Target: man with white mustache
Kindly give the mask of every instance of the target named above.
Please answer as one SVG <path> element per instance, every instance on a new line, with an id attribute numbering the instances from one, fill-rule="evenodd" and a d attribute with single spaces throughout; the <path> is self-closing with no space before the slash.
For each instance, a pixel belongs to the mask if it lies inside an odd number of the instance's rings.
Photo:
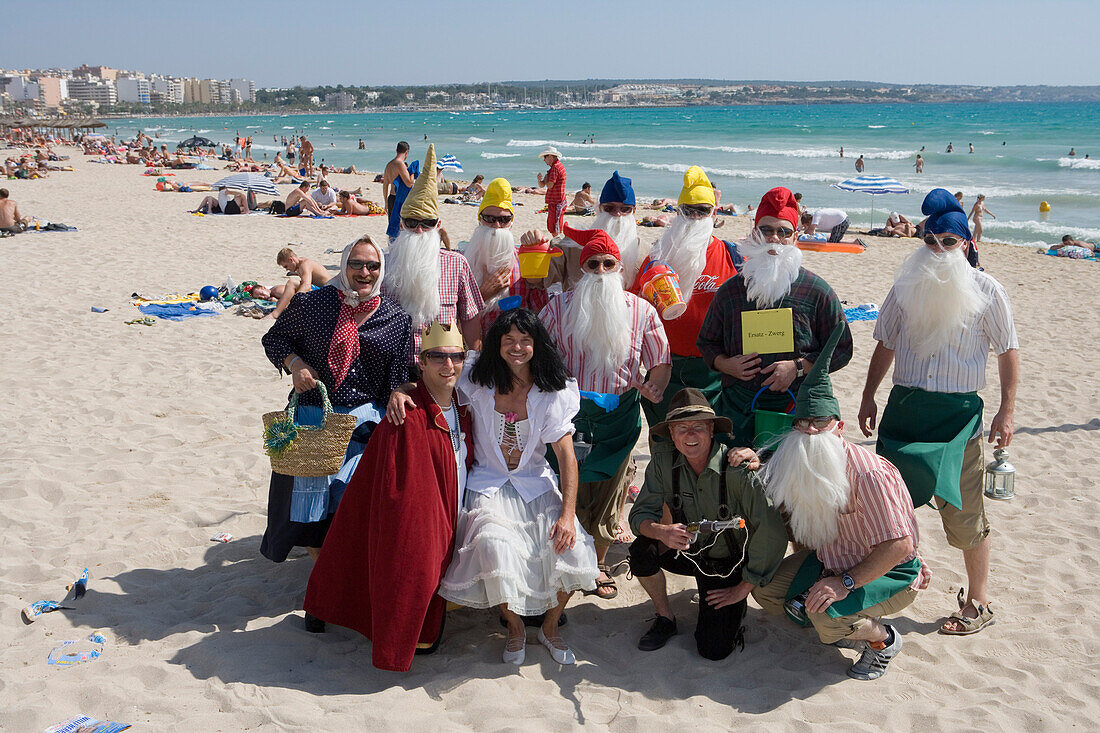
<path id="1" fill-rule="evenodd" d="M 843 424 L 827 370 L 828 359 L 845 329 L 838 323 L 822 351 L 818 362 L 802 383 L 797 396 L 794 429 L 784 437 L 760 474 L 768 497 L 786 517 L 794 541 L 803 548 L 784 559 L 769 583 L 751 590 L 754 597 L 767 612 L 783 614 L 785 601 L 802 600 L 806 621 L 813 625 L 823 643 L 859 651 L 861 655 L 848 671 L 849 676 L 863 681 L 880 678 L 903 644 L 899 630 L 879 619 L 907 608 L 932 577 L 917 553 L 918 531 L 914 510 L 900 473 L 889 461 L 842 438 Z M 798 608 L 787 611 L 791 618 L 802 622 Z"/>
<path id="2" fill-rule="evenodd" d="M 748 239 L 738 245 L 745 259 L 740 273 L 726 282 L 714 297 L 698 335 L 697 345 L 707 366 L 722 374 L 722 390 L 715 411 L 731 420 L 736 445 L 754 445 L 756 441 L 753 410 L 754 398 L 758 409 L 787 413 L 789 402 L 788 390 L 796 390 L 819 357 L 827 337 L 839 323 L 845 327 L 828 369 L 836 372 L 850 361 L 854 347 L 840 300 L 826 281 L 801 266 L 802 252 L 797 246 L 799 205 L 790 191 L 780 186 L 765 193 L 755 214 L 755 226 Z M 743 346 L 742 315 L 746 312 L 791 308 L 793 351 L 782 353 L 745 353 Z"/>
<path id="3" fill-rule="evenodd" d="M 565 234 L 583 246 L 581 257 L 585 272 L 575 288 L 552 299 L 539 315 L 581 388 L 581 409 L 573 421 L 578 435 L 593 447 L 581 463 L 576 505 L 576 517 L 595 542 L 597 561 L 601 571 L 595 591 L 585 591 L 606 600 L 618 595 L 613 578 L 603 559 L 619 533 L 619 518 L 629 480 L 632 452 L 641 431 L 640 395 L 653 403 L 660 402 L 669 379 L 671 358 L 664 329 L 652 304 L 623 289 L 619 249 L 606 232 L 598 229 L 580 230 L 564 225 Z M 611 395 L 617 403 L 611 410 L 599 405 L 591 398 Z"/>
<path id="4" fill-rule="evenodd" d="M 641 266 L 629 290 L 640 295 L 648 266 L 651 262 L 662 261 L 675 271 L 686 307 L 682 315 L 668 321 L 662 316 L 672 355 L 672 372 L 665 399 L 658 404 L 643 404 L 647 424 L 654 425 L 663 421 L 668 409 L 668 400 L 681 389 L 691 387 L 702 391 L 712 406 L 716 405 L 721 393 L 721 383 L 718 375 L 709 368 L 695 342 L 708 308 L 722 284 L 736 275 L 742 262 L 737 246 L 713 236 L 716 202 L 715 191 L 704 171 L 699 166 L 692 166 L 684 173 L 683 186 L 678 198 L 678 214 L 656 242 Z"/>
<path id="5" fill-rule="evenodd" d="M 1010 444 L 1014 429 L 1013 416 L 1018 374 L 1018 340 L 1006 291 L 992 276 L 969 266 L 961 250 L 971 237 L 965 213 L 955 198 L 945 189 L 933 189 L 924 200 L 921 212 L 927 215 L 924 246 L 903 263 L 880 312 L 873 336 L 878 342 L 871 358 L 859 413 L 860 428 L 870 437 L 877 417 L 876 390 L 893 363 L 893 386 L 878 429 L 877 451 L 897 465 L 905 478 L 916 507 L 934 500 L 950 545 L 962 550 L 969 588 L 958 591 L 958 610 L 941 625 L 941 633 L 952 635 L 974 634 L 995 621 L 989 602 L 990 529 L 983 504 L 982 401 L 977 392 L 985 386 L 987 353 L 992 349 L 996 355 L 1000 380 L 1000 406 L 990 425 L 988 441 L 1000 449 Z"/>
<path id="6" fill-rule="evenodd" d="M 438 191 L 432 175 L 421 175 L 416 180 L 401 209 L 401 229 L 387 251 L 387 276 L 382 291 L 391 297 L 413 318 L 413 343 L 409 361 L 414 364 L 419 355 L 422 328 L 434 321 L 448 323 L 457 321 L 467 346 L 472 350 L 480 349 L 481 325 L 478 316 L 484 304 L 478 286 L 468 262 L 461 254 L 441 249 Z M 436 162 L 434 145 L 430 145 L 424 161 L 424 171 L 434 171 Z"/>
<path id="7" fill-rule="evenodd" d="M 505 297 L 520 296 L 519 306 L 537 313 L 548 303 L 549 296 L 539 281 L 530 281 L 521 277 L 512 225 L 514 217 L 511 186 L 505 178 L 496 178 L 488 185 L 478 210 L 478 223 L 473 232 L 464 253 L 476 279 L 484 302 L 481 319 L 482 333 L 486 332 L 500 313 L 499 301 Z"/>

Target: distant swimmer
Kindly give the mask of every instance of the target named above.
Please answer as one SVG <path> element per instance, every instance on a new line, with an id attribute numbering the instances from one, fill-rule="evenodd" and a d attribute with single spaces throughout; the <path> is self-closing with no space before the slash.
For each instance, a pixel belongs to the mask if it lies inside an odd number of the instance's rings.
<path id="1" fill-rule="evenodd" d="M 949 143 L 946 149 L 946 153 L 950 153 L 949 154 L 953 152 L 953 143 L 949 142 Z"/>
<path id="2" fill-rule="evenodd" d="M 844 157 L 844 148 L 842 147 L 840 147 L 839 152 L 839 157 L 842 158 Z"/>
<path id="3" fill-rule="evenodd" d="M 1074 157 L 1076 156 L 1075 149 L 1071 147 L 1071 148 L 1068 154 L 1069 157 Z"/>
<path id="4" fill-rule="evenodd" d="M 974 153 L 974 147 L 973 143 L 969 143 L 969 153 L 972 154 Z"/>
<path id="5" fill-rule="evenodd" d="M 923 153 L 925 150 L 926 146 L 922 146 L 919 152 Z"/>
<path id="6" fill-rule="evenodd" d="M 918 152 L 914 166 L 917 174 L 923 173 L 924 160 Z"/>
<path id="7" fill-rule="evenodd" d="M 864 160 L 864 156 L 860 155 L 858 159 L 855 162 L 855 170 L 859 173 L 863 173 L 865 166 Z"/>

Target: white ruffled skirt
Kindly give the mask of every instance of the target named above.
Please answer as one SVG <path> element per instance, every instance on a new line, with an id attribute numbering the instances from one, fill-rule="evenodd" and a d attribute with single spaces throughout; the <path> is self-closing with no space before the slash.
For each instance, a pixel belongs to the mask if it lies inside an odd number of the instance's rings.
<path id="1" fill-rule="evenodd" d="M 556 607 L 558 591 L 593 590 L 599 573 L 592 537 L 575 520 L 576 540 L 573 548 L 558 555 L 550 542 L 550 531 L 561 514 L 562 500 L 559 490 L 547 492 L 526 504 L 509 481 L 491 496 L 471 492 L 467 498 L 468 507 L 459 514 L 456 536 L 456 550 L 440 586 L 439 596 L 466 607 L 489 608 L 505 603 L 512 612 L 522 615 L 537 615 Z"/>

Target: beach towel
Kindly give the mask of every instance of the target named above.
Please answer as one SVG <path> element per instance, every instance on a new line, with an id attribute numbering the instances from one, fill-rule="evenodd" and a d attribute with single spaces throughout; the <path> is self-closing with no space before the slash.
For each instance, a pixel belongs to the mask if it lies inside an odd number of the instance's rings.
<path id="1" fill-rule="evenodd" d="M 164 296 L 160 298 L 151 298 L 139 295 L 133 294 L 131 304 L 137 306 L 145 304 L 155 304 L 159 305 L 197 302 L 199 298 L 198 292 L 186 294 L 172 294 Z"/>
<path id="2" fill-rule="evenodd" d="M 309 219 L 334 219 L 335 215 L 320 216 L 306 212 L 294 215 L 288 215 L 286 214 L 276 215 L 276 218 L 286 218 Z"/>
<path id="3" fill-rule="evenodd" d="M 865 309 L 862 305 L 857 307 L 847 308 L 843 308 L 845 317 L 848 322 L 861 321 L 872 321 L 877 320 L 878 314 L 878 309 Z"/>
<path id="4" fill-rule="evenodd" d="M 1042 253 L 1050 256 L 1061 257 L 1065 259 L 1077 259 L 1091 261 L 1100 261 L 1097 255 L 1085 256 L 1077 256 L 1077 254 L 1065 254 L 1059 255 L 1058 252 L 1047 251 Z M 1080 250 L 1081 254 L 1085 252 L 1084 248 L 1077 247 L 1073 247 L 1074 250 Z M 1069 249 L 1068 247 L 1063 249 Z"/>
<path id="5" fill-rule="evenodd" d="M 144 304 L 138 306 L 140 311 L 147 316 L 154 316 L 160 319 L 175 321 L 181 321 L 193 317 L 216 316 L 220 310 L 216 310 L 203 306 L 207 304 L 187 303 L 173 303 L 169 304 Z"/>
<path id="6" fill-rule="evenodd" d="M 806 251 L 841 253 L 863 253 L 866 249 L 866 244 L 860 239 L 838 242 L 804 241 L 801 239 L 796 243 L 799 249 Z"/>

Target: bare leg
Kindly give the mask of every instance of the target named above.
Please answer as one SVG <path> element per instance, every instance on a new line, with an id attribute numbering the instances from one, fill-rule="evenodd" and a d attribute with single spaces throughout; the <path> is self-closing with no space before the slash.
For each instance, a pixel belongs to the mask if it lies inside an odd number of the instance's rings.
<path id="1" fill-rule="evenodd" d="M 671 610 L 667 593 L 667 585 L 665 576 L 663 571 L 659 571 L 655 574 L 647 577 L 635 576 L 653 602 L 657 614 L 666 618 L 674 620 L 674 616 Z"/>
<path id="2" fill-rule="evenodd" d="M 888 638 L 888 634 L 884 625 L 877 619 L 873 619 L 870 623 L 862 627 L 851 635 L 845 638 L 850 641 L 884 642 Z"/>
<path id="3" fill-rule="evenodd" d="M 558 626 L 558 622 L 564 610 L 572 595 L 571 592 L 558 591 L 558 605 L 546 612 L 542 627 L 542 632 L 553 644 L 559 648 L 566 648 L 562 640 Z M 556 642 L 561 642 L 561 646 Z"/>
<path id="4" fill-rule="evenodd" d="M 971 618 L 977 618 L 978 614 L 975 604 L 988 605 L 988 581 L 990 554 L 990 540 L 987 536 L 980 544 L 968 550 L 963 551 L 964 562 L 968 578 L 967 603 L 961 611 L 962 615 Z M 955 630 L 962 630 L 962 625 L 955 620 L 948 620 L 943 627 Z"/>
<path id="5" fill-rule="evenodd" d="M 526 631 L 522 618 L 518 615 L 508 609 L 507 604 L 501 604 L 499 608 L 502 616 L 505 620 L 508 627 L 508 631 L 506 643 L 506 651 L 517 652 L 522 649 L 526 642 Z"/>

